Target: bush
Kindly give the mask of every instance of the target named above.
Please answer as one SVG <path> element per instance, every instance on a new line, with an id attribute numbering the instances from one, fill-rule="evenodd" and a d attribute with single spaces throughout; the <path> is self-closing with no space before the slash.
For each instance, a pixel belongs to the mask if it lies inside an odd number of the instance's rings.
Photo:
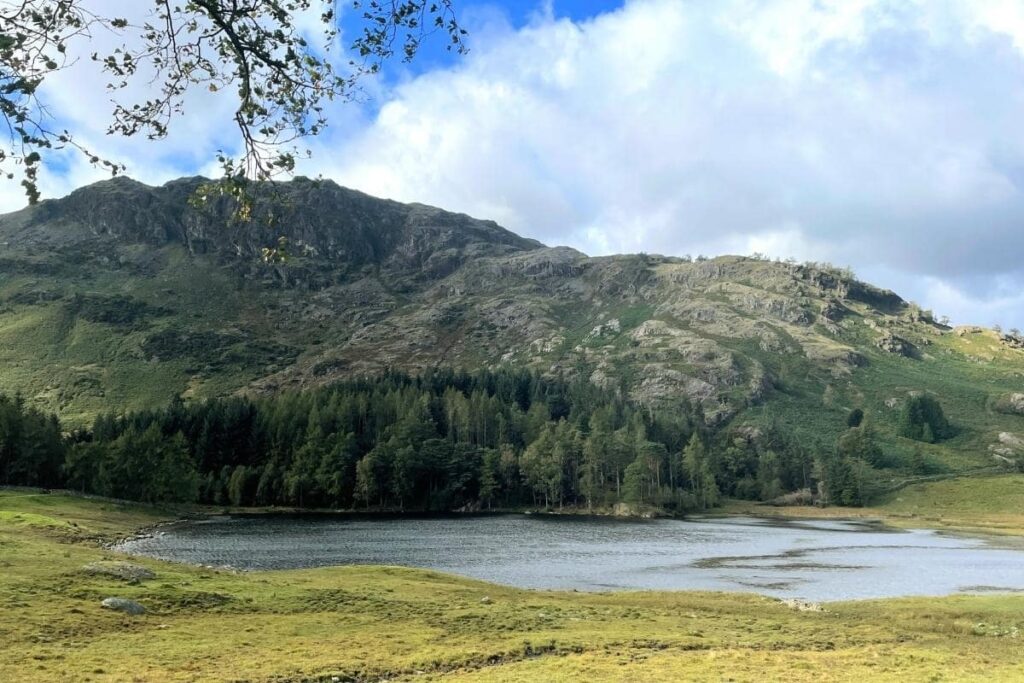
<path id="1" fill-rule="evenodd" d="M 906 401 L 901 415 L 899 427 L 899 434 L 907 438 L 928 443 L 933 443 L 953 435 L 951 427 L 938 400 L 928 395 L 922 394 L 912 396 Z"/>

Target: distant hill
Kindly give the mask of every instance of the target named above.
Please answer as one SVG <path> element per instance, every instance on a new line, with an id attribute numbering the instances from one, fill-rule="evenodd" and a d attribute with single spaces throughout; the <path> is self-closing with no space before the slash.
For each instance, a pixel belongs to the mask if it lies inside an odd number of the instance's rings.
<path id="1" fill-rule="evenodd" d="M 776 421 L 825 439 L 842 433 L 849 409 L 863 407 L 889 449 L 907 453 L 915 444 L 896 435 L 901 404 L 916 391 L 937 396 L 957 431 L 949 440 L 924 446 L 929 456 L 952 470 L 979 467 L 1018 455 L 1013 436 L 1024 432 L 1024 339 L 980 328 L 950 329 L 899 296 L 857 280 L 849 273 L 824 265 L 784 263 L 730 255 L 700 262 L 643 254 L 592 258 L 567 247 L 547 247 L 483 220 L 426 206 L 381 200 L 323 181 L 303 179 L 257 187 L 251 220 L 239 221 L 228 198 L 197 210 L 189 201 L 204 179 L 180 179 L 157 188 L 120 177 L 78 190 L 66 197 L 0 217 L 0 392 L 20 392 L 31 402 L 80 424 L 101 410 L 161 405 L 174 395 L 192 398 L 310 386 L 393 367 L 414 372 L 437 364 L 468 368 L 520 365 L 572 376 L 584 373 L 593 383 L 621 392 L 641 404 L 668 410 L 683 395 L 702 404 L 711 423 L 758 426 Z M 290 256 L 284 263 L 263 263 L 260 253 L 286 237 Z"/>

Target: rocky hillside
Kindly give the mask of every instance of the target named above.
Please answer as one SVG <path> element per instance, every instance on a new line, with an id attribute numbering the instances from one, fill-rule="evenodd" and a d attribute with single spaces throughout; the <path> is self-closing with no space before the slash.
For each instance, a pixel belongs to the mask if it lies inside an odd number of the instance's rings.
<path id="1" fill-rule="evenodd" d="M 682 395 L 700 403 L 715 424 L 784 420 L 822 434 L 839 430 L 847 409 L 862 406 L 890 436 L 895 412 L 909 393 L 923 391 L 937 394 L 959 431 L 956 438 L 930 448 L 952 466 L 971 467 L 1014 455 L 1014 434 L 1024 433 L 1024 340 L 979 328 L 950 329 L 890 291 L 878 289 L 832 267 L 727 256 L 699 262 L 645 254 L 592 258 L 574 250 L 524 239 L 495 224 L 430 207 L 380 200 L 322 181 L 302 179 L 258 188 L 250 220 L 239 220 L 231 201 L 223 198 L 197 209 L 190 200 L 203 179 L 183 179 L 155 188 L 120 177 L 0 218 L 0 391 L 16 392 L 72 421 L 84 421 L 100 409 L 161 404 L 176 394 L 192 397 L 299 387 L 393 367 L 412 371 L 438 364 L 472 367 L 518 364 L 574 375 L 622 392 L 643 404 L 669 409 Z M 265 264 L 259 254 L 281 237 L 288 240 L 288 260 Z"/>

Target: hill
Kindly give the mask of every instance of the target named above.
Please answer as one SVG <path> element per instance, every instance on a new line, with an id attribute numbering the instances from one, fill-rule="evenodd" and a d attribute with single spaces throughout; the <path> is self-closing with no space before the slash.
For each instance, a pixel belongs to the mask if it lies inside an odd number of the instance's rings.
<path id="1" fill-rule="evenodd" d="M 703 406 L 709 424 L 756 428 L 775 422 L 813 437 L 832 441 L 844 431 L 850 409 L 862 408 L 876 428 L 885 450 L 904 463 L 920 448 L 934 471 L 975 469 L 1016 459 L 1024 442 L 1024 339 L 980 328 L 949 328 L 894 293 L 859 281 L 850 273 L 827 265 L 786 263 L 734 255 L 699 261 L 642 254 L 592 258 L 567 247 L 549 247 L 513 234 L 496 224 L 430 207 L 381 200 L 322 181 L 302 180 L 256 187 L 251 220 L 239 220 L 232 200 L 221 197 L 198 209 L 190 199 L 204 179 L 181 179 L 157 188 L 119 177 L 0 218 L 0 392 L 20 392 L 34 405 L 58 412 L 66 422 L 84 424 L 101 410 L 156 407 L 179 395 L 187 399 L 308 387 L 391 368 L 415 372 L 434 366 L 481 367 L 523 366 L 588 381 L 652 408 L 669 411 L 682 395 Z M 940 443 L 924 444 L 898 436 L 901 411 L 909 397 L 921 394 L 937 396 L 954 428 Z M 290 258 L 269 264 L 259 256 L 284 236 Z"/>

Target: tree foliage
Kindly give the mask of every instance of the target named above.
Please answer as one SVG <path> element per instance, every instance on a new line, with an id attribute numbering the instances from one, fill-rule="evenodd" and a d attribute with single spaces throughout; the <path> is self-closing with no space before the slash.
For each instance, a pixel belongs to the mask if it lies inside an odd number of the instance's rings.
<path id="1" fill-rule="evenodd" d="M 900 435 L 917 441 L 932 443 L 952 436 L 952 429 L 938 400 L 932 396 L 925 394 L 911 395 L 904 405 L 901 413 L 899 431 Z"/>
<path id="2" fill-rule="evenodd" d="M 39 93 L 49 77 L 75 63 L 93 35 L 110 31 L 124 38 L 124 43 L 110 54 L 91 53 L 90 57 L 109 77 L 108 88 L 116 97 L 134 83 L 149 84 L 146 99 L 116 99 L 107 133 L 130 137 L 141 135 L 152 140 L 166 137 L 174 119 L 183 113 L 187 94 L 197 90 L 229 93 L 236 101 L 234 117 L 244 151 L 238 157 L 225 150 L 217 154 L 227 179 L 266 179 L 294 168 L 300 139 L 321 133 L 328 123 L 327 103 L 354 97 L 361 79 L 392 59 L 412 60 L 426 36 L 436 32 L 446 35 L 449 49 L 464 52 L 463 31 L 455 21 L 452 0 L 361 0 L 345 3 L 334 0 L 150 0 L 152 10 L 143 22 L 93 12 L 85 0 L 21 0 L 0 6 L 0 111 L 8 127 L 9 144 L 0 149 L 0 168 L 11 179 L 18 168 L 30 203 L 39 200 L 38 172 L 44 158 L 60 148 L 77 147 L 91 162 L 117 174 L 125 169 L 121 163 L 104 159 L 79 146 L 71 131 L 52 128 L 53 120 Z M 362 18 L 362 28 L 350 45 L 340 46 L 339 13 L 345 4 Z M 319 36 L 304 30 L 311 14 L 319 25 Z M 229 191 L 239 192 L 238 184 L 227 184 Z"/>
<path id="3" fill-rule="evenodd" d="M 683 399 L 670 409 L 650 410 L 580 380 L 569 380 L 518 369 L 472 372 L 436 369 L 419 376 L 389 373 L 312 390 L 252 399 L 234 397 L 187 403 L 177 398 L 161 409 L 98 416 L 91 429 L 62 435 L 57 419 L 26 407 L 20 399 L 0 398 L 0 483 L 69 488 L 114 497 L 146 501 L 349 509 L 442 510 L 532 506 L 605 508 L 620 502 L 679 511 L 709 509 L 723 497 L 771 501 L 791 492 L 816 493 L 820 504 L 862 505 L 876 493 L 879 469 L 897 466 L 903 460 L 884 453 L 870 418 L 845 431 L 834 444 L 820 443 L 779 424 L 708 428 L 700 408 Z M 914 473 L 925 467 L 920 456 L 907 465 Z"/>

